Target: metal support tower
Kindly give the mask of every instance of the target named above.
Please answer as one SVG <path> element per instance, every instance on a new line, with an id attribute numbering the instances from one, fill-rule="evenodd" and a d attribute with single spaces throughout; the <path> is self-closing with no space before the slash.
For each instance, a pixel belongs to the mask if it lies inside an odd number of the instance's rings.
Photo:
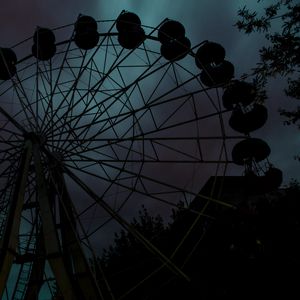
<path id="1" fill-rule="evenodd" d="M 60 292 L 64 300 L 103 299 L 102 294 L 81 246 L 76 229 L 76 224 L 72 202 L 66 188 L 61 162 L 50 153 L 43 152 L 42 138 L 33 133 L 25 138 L 23 152 L 21 156 L 18 171 L 18 176 L 15 181 L 14 190 L 7 217 L 3 226 L 3 233 L 0 243 L 0 293 L 3 298 L 9 276 L 14 264 L 20 264 L 17 283 L 13 293 L 14 299 L 37 299 L 41 288 L 45 280 L 45 263 L 48 261 Z M 35 216 L 35 221 L 29 231 L 26 247 L 20 247 L 20 233 L 22 229 L 22 212 L 30 208 Z M 31 184 L 32 177 L 36 195 L 28 199 L 26 188 Z"/>

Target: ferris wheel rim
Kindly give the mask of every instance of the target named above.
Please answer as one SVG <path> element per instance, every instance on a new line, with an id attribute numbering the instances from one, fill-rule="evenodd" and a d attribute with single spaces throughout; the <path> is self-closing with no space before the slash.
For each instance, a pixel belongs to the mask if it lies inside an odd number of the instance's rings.
<path id="1" fill-rule="evenodd" d="M 174 189 L 178 189 L 179 194 L 180 193 L 185 193 L 189 194 L 194 198 L 198 196 L 198 197 L 202 197 L 205 201 L 210 202 L 212 201 L 221 205 L 224 205 L 228 207 L 232 207 L 232 206 L 222 202 L 217 199 L 203 195 L 199 195 L 199 192 L 192 192 L 178 188 L 174 185 L 169 185 L 170 188 Z M 131 162 L 130 161 L 129 159 L 120 160 L 122 159 L 116 159 L 116 161 L 118 161 L 122 164 L 119 166 L 114 166 L 107 164 L 112 161 L 110 159 L 106 162 L 104 159 L 100 160 L 103 166 L 108 166 L 111 168 L 115 167 L 119 173 L 119 174 L 128 172 L 127 173 L 130 175 L 129 171 L 125 169 L 125 166 L 127 162 Z M 139 180 L 145 179 L 149 180 L 144 174 L 141 170 L 144 168 L 144 164 L 148 162 L 141 161 L 139 165 L 139 170 L 131 172 L 133 176 Z M 51 154 L 47 148 L 47 143 L 50 139 L 41 147 L 41 150 L 44 155 L 45 153 L 45 157 L 50 157 L 54 158 L 57 162 L 60 162 L 58 158 L 53 156 L 53 152 Z M 76 167 L 76 163 L 75 165 L 69 165 L 68 163 L 64 163 L 65 167 L 70 173 L 72 169 L 83 172 L 84 174 L 85 170 L 81 170 L 80 167 Z M 146 139 L 144 133 L 140 133 L 139 135 L 134 134 L 131 139 L 134 140 L 138 140 L 147 141 L 147 137 Z M 56 46 L 66 45 L 69 43 L 70 45 L 73 41 L 74 40 L 70 38 L 61 42 L 56 43 Z M 33 55 L 28 55 L 23 58 L 16 63 L 20 64 L 28 62 L 26 61 L 33 58 Z M 210 90 L 214 89 L 216 87 L 220 87 L 218 86 L 208 87 L 207 88 L 202 86 L 202 88 L 201 92 L 205 93 Z M 214 136 L 212 137 L 208 137 L 208 139 L 224 139 L 231 138 L 231 136 L 219 136 L 219 137 Z M 128 152 L 126 153 L 134 152 L 133 145 L 131 142 L 131 146 L 126 146 L 124 150 Z M 118 139 L 124 141 L 129 140 L 130 142 L 130 137 L 124 137 L 118 138 L 118 136 L 116 136 L 115 140 L 117 144 L 118 143 Z M 165 160 L 158 161 L 158 165 L 160 162 L 161 164 L 165 163 L 168 164 L 172 163 L 176 163 L 176 161 L 169 160 L 169 161 L 165 159 Z M 225 164 L 232 163 L 227 159 L 222 162 L 220 161 L 221 160 L 212 162 L 214 164 L 224 163 Z M 26 137 L 26 133 L 25 135 L 25 140 L 31 140 L 38 139 L 41 137 L 36 136 Z M 78 157 L 78 160 L 82 160 L 84 158 L 84 154 L 76 154 L 76 153 L 72 156 L 74 157 Z M 167 188 L 168 184 L 161 182 L 155 178 L 150 178 L 153 182 L 157 181 L 158 183 L 163 185 Z M 133 110 L 131 111 L 126 112 L 128 113 L 124 113 L 124 117 L 129 116 L 138 112 Z M 146 35 L 146 39 L 149 40 L 157 42 L 158 38 L 153 37 L 149 36 Z M 100 228 L 96 229 L 90 236 L 94 235 L 100 231 L 103 225 L 101 224 L 100 223 Z M 215 112 L 216 116 L 228 112 L 228 110 L 220 110 L 220 112 Z M 119 175 L 112 179 L 113 184 L 117 184 L 116 183 L 119 179 Z M 191 137 L 186 137 L 185 140 L 193 139 L 197 139 L 202 140 L 201 139 L 201 137 Z M 30 80 L 31 79 L 38 75 L 36 74 L 32 74 L 32 76 L 27 78 L 26 80 Z M 119 212 L 123 207 L 123 203 L 122 205 L 121 203 L 120 208 L 115 209 L 116 212 Z M 239 136 L 232 136 L 235 139 L 241 139 L 245 137 L 243 136 L 244 137 Z M 180 162 L 183 163 L 187 163 L 185 164 L 191 163 L 195 163 L 195 161 L 191 160 L 190 162 L 186 161 Z M 205 212 L 200 215 L 205 218 L 206 217 L 210 217 L 209 215 L 205 215 Z M 164 65 L 169 65 L 173 63 L 174 62 L 167 61 Z M 176 208 L 176 204 L 170 202 L 169 205 Z M 162 104 L 158 102 L 156 105 L 154 100 L 153 105 L 162 106 Z M 156 196 L 154 194 L 149 197 L 153 200 Z M 133 194 L 139 192 L 132 189 L 131 193 L 132 193 Z M 201 42 L 201 43 L 193 47 L 191 50 L 196 47 L 202 44 L 204 42 Z M 115 37 L 118 33 L 113 33 L 110 35 Z M 200 216 L 199 212 L 191 210 L 192 212 L 196 214 L 198 213 Z M 102 178 L 103 181 L 105 179 L 109 181 L 109 177 L 105 178 Z M 146 189 L 145 190 L 142 194 L 146 195 L 147 194 Z M 207 118 L 211 117 L 212 116 L 207 116 L 205 115 L 202 117 Z M 101 140 L 105 141 L 109 141 L 109 139 L 102 138 L 104 139 Z M 202 162 L 198 160 L 198 163 L 204 163 L 206 162 L 202 160 Z M 132 163 L 137 163 L 138 161 L 139 160 L 134 161 L 133 159 Z M 188 53 L 192 56 L 194 56 L 193 52 Z M 106 121 L 107 121 L 112 118 L 108 116 Z M 41 99 L 36 99 L 36 102 L 41 101 Z M 85 239 L 84 238 L 80 241 L 84 243 Z M 32 64 L 38 64 L 38 59 L 37 61 Z M 24 129 L 21 125 L 19 125 L 19 129 L 23 128 Z M 129 199 L 129 198 L 128 199 L 124 199 L 124 203 Z M 120 116 L 114 116 L 114 118 L 118 118 Z M 190 122 L 195 122 L 198 120 L 193 120 Z M 70 154 L 70 159 L 72 162 L 72 157 Z M 150 133 L 149 142 L 151 139 L 151 135 Z M 150 28 L 155 29 L 155 27 L 147 27 Z M 105 33 L 101 35 L 105 37 Z M 56 135 L 60 135 L 59 131 Z M 141 107 L 140 110 L 143 110 L 143 107 Z M 206 140 L 205 139 L 205 137 L 202 137 L 202 139 Z M 62 142 L 62 139 L 59 139 L 60 142 Z M 73 117 L 76 119 L 77 115 Z M 170 137 L 170 142 L 172 139 L 172 137 Z M 66 139 L 66 141 L 71 141 L 68 139 Z M 135 51 L 133 50 L 132 49 L 131 53 Z M 162 98 L 159 95 L 158 98 Z M 184 138 L 180 139 L 184 141 Z M 128 196 L 128 197 L 131 197 L 131 194 Z M 24 42 L 28 40 L 29 39 L 25 40 L 24 41 Z M 151 105 L 151 103 L 146 105 Z M 181 126 L 177 124 L 177 126 L 179 126 L 180 127 Z M 155 132 L 155 129 L 152 131 Z M 154 140 L 155 138 L 156 137 L 152 138 Z M 113 142 L 113 139 L 110 140 Z M 173 138 L 174 140 L 177 138 Z M 222 153 L 223 149 L 222 151 L 219 151 Z M 153 161 L 151 162 L 149 163 L 153 163 Z M 19 45 L 18 43 L 16 46 Z M 89 90 L 90 88 L 86 89 Z M 128 188 L 129 190 L 129 187 L 125 187 Z M 159 140 L 159 138 L 156 139 Z M 83 214 L 82 211 L 81 214 Z M 72 25 L 67 25 L 70 26 Z M 219 86 L 221 87 L 222 85 Z M 181 97 L 183 96 L 178 96 Z M 13 139 L 12 142 L 13 144 Z M 106 225 L 105 223 L 104 226 Z M 73 159 L 74 162 L 74 158 Z"/>

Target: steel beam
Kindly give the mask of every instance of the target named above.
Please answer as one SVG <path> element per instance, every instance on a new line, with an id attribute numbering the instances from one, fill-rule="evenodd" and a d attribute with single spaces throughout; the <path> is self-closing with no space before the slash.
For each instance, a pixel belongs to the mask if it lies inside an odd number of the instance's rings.
<path id="1" fill-rule="evenodd" d="M 62 168 L 56 167 L 53 178 L 55 180 L 54 184 L 56 187 L 59 198 L 61 234 L 64 256 L 69 261 L 68 265 L 73 266 L 72 270 L 74 277 L 78 284 L 82 293 L 83 300 L 96 299 L 103 299 L 103 296 L 83 251 L 76 230 L 76 223 L 73 211 L 74 211 L 71 199 L 68 192 L 62 172 Z"/>
<path id="2" fill-rule="evenodd" d="M 42 223 L 43 232 L 46 255 L 57 282 L 59 288 L 65 300 L 80 300 L 76 292 L 76 289 L 73 284 L 72 275 L 68 271 L 65 265 L 61 249 L 57 230 L 52 208 L 49 200 L 48 193 L 49 191 L 46 182 L 42 163 L 41 158 L 40 148 L 38 144 L 34 144 L 33 153 L 36 172 L 36 178 L 38 198 L 40 210 L 40 214 Z"/>
<path id="3" fill-rule="evenodd" d="M 0 296 L 3 295 L 8 277 L 16 254 L 21 218 L 22 210 L 24 199 L 29 168 L 32 155 L 32 144 L 29 140 L 25 142 L 23 154 L 22 154 L 17 177 L 13 194 L 10 205 L 3 236 L 0 242 Z"/>
<path id="4" fill-rule="evenodd" d="M 46 256 L 44 247 L 44 243 L 42 230 L 40 227 L 40 230 L 37 236 L 36 243 L 36 248 L 33 262 L 30 277 L 28 283 L 24 300 L 31 300 L 38 299 L 39 293 L 42 286 L 44 282 L 43 278 L 44 274 Z"/>
<path id="5" fill-rule="evenodd" d="M 115 211 L 104 201 L 89 188 L 85 183 L 66 167 L 64 167 L 64 172 L 88 194 L 92 198 L 112 217 L 126 230 L 129 232 L 142 244 L 151 252 L 157 256 L 162 262 L 166 266 L 173 272 L 180 277 L 184 279 L 189 282 L 190 278 L 173 262 L 166 256 L 156 247 L 137 230 L 129 223 L 124 219 Z"/>

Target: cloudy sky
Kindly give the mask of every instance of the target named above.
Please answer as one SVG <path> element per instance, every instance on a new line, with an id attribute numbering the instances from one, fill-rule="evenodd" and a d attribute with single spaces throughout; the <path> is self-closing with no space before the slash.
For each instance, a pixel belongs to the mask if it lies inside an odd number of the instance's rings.
<path id="1" fill-rule="evenodd" d="M 79 14 L 89 15 L 98 20 L 114 20 L 122 10 L 132 11 L 139 15 L 143 24 L 155 27 L 165 18 L 177 20 L 184 24 L 187 36 L 191 41 L 193 46 L 204 40 L 211 40 L 222 44 L 227 52 L 227 57 L 235 66 L 235 74 L 237 78 L 251 69 L 258 60 L 258 49 L 266 41 L 258 34 L 246 36 L 238 31 L 233 25 L 236 21 L 237 10 L 246 4 L 253 8 L 259 8 L 254 0 L 140 0 L 25 0 L 10 0 L 3 3 L 0 12 L 0 47 L 9 47 L 33 35 L 36 26 L 47 27 L 51 28 L 73 23 Z M 300 152 L 300 142 L 299 133 L 296 128 L 282 126 L 283 120 L 279 115 L 277 111 L 279 107 L 292 108 L 296 104 L 291 100 L 286 98 L 283 93 L 284 81 L 275 78 L 268 87 L 269 100 L 266 104 L 269 111 L 269 118 L 267 124 L 261 129 L 255 132 L 253 136 L 262 138 L 268 142 L 272 150 L 270 160 L 275 166 L 283 170 L 285 183 L 289 182 L 291 178 L 300 178 L 299 163 L 294 160 L 293 156 Z M 273 2 L 269 0 L 263 3 Z"/>
<path id="2" fill-rule="evenodd" d="M 194 45 L 203 40 L 212 40 L 221 43 L 226 49 L 228 58 L 235 66 L 236 78 L 248 71 L 258 59 L 258 48 L 264 41 L 261 35 L 255 34 L 251 36 L 246 36 L 238 32 L 233 25 L 236 20 L 237 10 L 246 4 L 252 8 L 262 8 L 257 5 L 256 1 L 250 0 L 221 1 L 217 0 L 173 0 L 88 0 L 84 1 L 76 0 L 53 0 L 49 1 L 43 0 L 9 0 L 0 8 L 0 30 L 1 46 L 9 47 L 26 38 L 31 36 L 37 26 L 52 27 L 73 23 L 80 13 L 93 16 L 97 20 L 115 19 L 123 9 L 137 13 L 145 25 L 155 26 L 165 18 L 175 19 L 183 23 L 186 29 L 187 36 Z M 283 82 L 275 79 L 269 87 L 269 99 L 267 104 L 270 116 L 267 124 L 254 135 L 262 137 L 270 144 L 272 151 L 270 160 L 284 171 L 286 183 L 292 178 L 299 178 L 298 164 L 293 158 L 299 148 L 300 142 L 296 128 L 286 127 L 282 125 L 283 120 L 277 112 L 278 107 L 293 107 L 295 103 L 285 98 L 282 92 Z M 273 2 L 269 0 L 263 3 Z"/>

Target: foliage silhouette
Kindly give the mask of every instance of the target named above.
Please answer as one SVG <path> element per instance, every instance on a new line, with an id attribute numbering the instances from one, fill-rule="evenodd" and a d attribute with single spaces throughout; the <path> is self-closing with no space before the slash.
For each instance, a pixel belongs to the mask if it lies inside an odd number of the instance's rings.
<path id="1" fill-rule="evenodd" d="M 102 266 L 106 279 L 109 283 L 111 289 L 117 299 L 126 293 L 132 287 L 138 285 L 143 278 L 147 277 L 148 274 L 158 268 L 161 263 L 159 259 L 147 249 L 129 233 L 123 230 L 115 234 L 114 244 L 104 251 L 101 258 L 98 258 L 98 265 Z M 134 218 L 131 224 L 150 241 L 161 250 L 162 250 L 166 247 L 164 238 L 168 230 L 164 224 L 162 218 L 158 215 L 154 217 L 150 215 L 145 207 L 143 207 L 139 212 L 138 218 Z M 133 293 L 129 293 L 127 299 L 142 299 L 142 296 L 145 290 L 151 290 L 152 283 L 154 284 L 153 280 L 147 280 L 141 287 L 137 287 Z M 105 286 L 100 273 L 98 274 L 100 284 L 103 288 L 103 290 L 107 290 Z M 110 299 L 107 291 L 106 298 Z"/>
<path id="2" fill-rule="evenodd" d="M 290 0 L 274 0 L 272 4 L 264 8 L 264 12 L 260 17 L 256 11 L 250 11 L 246 6 L 238 11 L 239 20 L 234 24 L 239 30 L 249 34 L 255 32 L 263 33 L 268 42 L 268 46 L 263 46 L 260 50 L 260 61 L 253 70 L 252 75 L 256 76 L 256 80 L 263 88 L 270 77 L 281 76 L 287 80 L 287 85 L 285 92 L 287 96 L 300 100 L 300 9 L 300 5 L 298 1 Z M 300 106 L 293 111 L 288 111 L 284 109 L 280 109 L 280 114 L 287 118 L 285 125 L 296 124 L 300 129 Z M 262 0 L 257 0 L 257 2 L 265 2 Z"/>
<path id="3" fill-rule="evenodd" d="M 266 195 L 243 199 L 236 210 L 228 209 L 217 212 L 213 209 L 209 212 L 215 216 L 214 221 L 200 223 L 173 261 L 191 277 L 191 282 L 185 282 L 171 273 L 167 268 L 159 268 L 162 263 L 146 249 L 138 244 L 128 233 L 122 232 L 116 235 L 115 244 L 108 249 L 99 260 L 117 299 L 123 296 L 123 299 L 222 299 L 226 298 L 237 299 L 247 299 L 280 297 L 286 299 L 299 297 L 297 270 L 300 266 L 300 242 L 299 238 L 300 230 L 300 189 L 298 183 L 293 183 L 288 188 Z M 133 220 L 134 225 L 161 250 L 170 255 L 182 237 L 182 235 L 194 220 L 189 211 L 180 208 L 173 212 L 171 224 L 164 225 L 162 218 L 150 216 L 147 210 L 143 208 L 138 219 Z M 190 253 L 192 240 L 195 243 L 201 241 L 188 261 L 182 263 Z M 154 275 L 142 282 L 145 277 L 153 271 Z M 100 274 L 98 280 L 103 285 Z M 129 287 L 138 287 L 130 291 Z"/>

